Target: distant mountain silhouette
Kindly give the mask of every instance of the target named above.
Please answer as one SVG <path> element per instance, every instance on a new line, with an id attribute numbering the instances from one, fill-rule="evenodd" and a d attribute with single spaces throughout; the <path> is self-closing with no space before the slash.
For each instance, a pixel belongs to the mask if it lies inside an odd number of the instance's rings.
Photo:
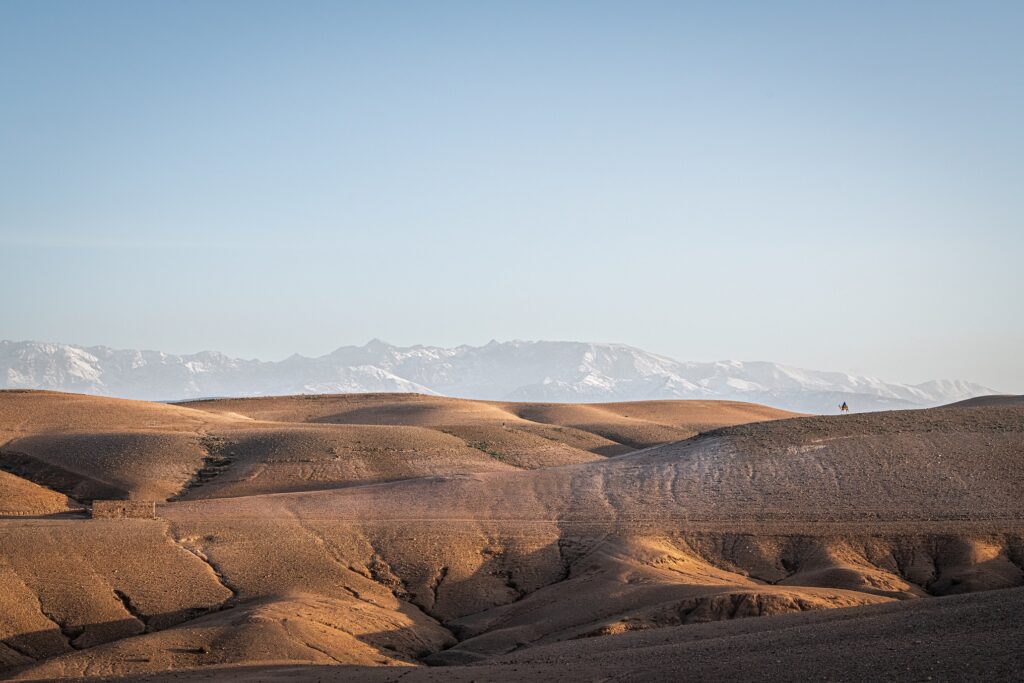
<path id="1" fill-rule="evenodd" d="M 480 399 L 564 402 L 595 402 L 654 399 L 722 399 L 750 401 L 798 411 L 831 413 L 845 400 L 853 411 L 929 407 L 996 393 L 983 386 L 961 381 L 932 381 L 917 385 L 891 383 L 875 378 L 835 372 L 812 371 L 769 362 L 681 362 L 622 344 L 536 341 L 491 342 L 481 347 L 397 347 L 375 339 L 363 346 L 346 346 L 316 359 L 295 355 L 278 362 L 236 359 L 215 351 L 179 356 L 156 351 L 124 350 L 29 341 L 0 341 L 0 387 L 46 389 L 150 400 L 175 400 L 204 397 L 371 392 L 413 392 Z"/>

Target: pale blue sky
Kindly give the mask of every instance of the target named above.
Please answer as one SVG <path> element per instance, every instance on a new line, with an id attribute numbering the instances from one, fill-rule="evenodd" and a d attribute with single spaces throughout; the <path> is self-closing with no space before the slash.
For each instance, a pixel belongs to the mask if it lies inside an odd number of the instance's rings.
<path id="1" fill-rule="evenodd" d="M 275 360 L 295 352 L 313 355 L 378 336 L 393 343 L 459 344 L 511 338 L 619 341 L 683 359 L 762 359 L 874 374 L 901 382 L 953 376 L 1024 393 L 1024 46 L 1024 2 L 491 3 L 4 2 L 0 11 L 0 337 L 190 352 L 206 349 Z"/>

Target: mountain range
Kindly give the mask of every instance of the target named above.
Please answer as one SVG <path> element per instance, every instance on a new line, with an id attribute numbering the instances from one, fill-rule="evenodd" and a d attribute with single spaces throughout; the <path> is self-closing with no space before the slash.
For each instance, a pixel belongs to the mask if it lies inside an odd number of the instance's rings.
<path id="1" fill-rule="evenodd" d="M 716 399 L 749 401 L 797 411 L 828 413 L 845 400 L 854 411 L 929 407 L 997 392 L 986 387 L 958 380 L 937 380 L 915 385 L 887 382 L 873 377 L 802 369 L 772 362 L 754 361 L 683 362 L 622 344 L 540 341 L 491 342 L 482 346 L 433 347 L 427 346 L 397 347 L 375 339 L 363 346 L 344 346 L 320 358 L 295 355 L 278 362 L 240 359 L 209 351 L 186 355 L 29 341 L 0 341 L 0 388 L 45 389 L 149 400 L 168 401 L 206 397 L 373 392 L 412 392 L 489 400 L 545 402 L 601 402 L 654 399 Z"/>

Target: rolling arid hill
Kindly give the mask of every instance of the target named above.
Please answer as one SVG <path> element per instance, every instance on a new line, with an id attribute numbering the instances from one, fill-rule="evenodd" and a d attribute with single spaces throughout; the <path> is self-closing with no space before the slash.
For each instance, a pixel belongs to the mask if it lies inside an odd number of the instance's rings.
<path id="1" fill-rule="evenodd" d="M 1024 395 L 994 395 L 990 396 L 981 396 L 968 399 L 951 404 L 947 407 L 967 407 L 990 406 L 1001 406 L 1024 405 Z"/>
<path id="2" fill-rule="evenodd" d="M 0 675 L 15 680 L 89 679 L 220 680 L 507 680 L 676 679 L 680 675 L 725 679 L 993 678 L 1021 671 L 1021 588 L 1024 578 L 1024 408 L 1010 404 L 824 417 L 797 416 L 750 404 L 677 401 L 579 405 L 482 402 L 414 395 L 357 395 L 220 400 L 168 405 L 35 392 L 0 392 L 0 492 L 12 492 L 0 519 L 0 642 Z M 96 497 L 158 500 L 158 519 L 92 519 L 73 511 Z"/>
<path id="3" fill-rule="evenodd" d="M 130 679 L 144 681 L 217 680 L 241 682 L 337 681 L 360 680 L 376 683 L 411 682 L 533 681 L 600 680 L 665 681 L 685 679 L 704 680 L 820 680 L 857 682 L 868 680 L 1012 680 L 1020 677 L 1024 656 L 1019 645 L 1020 629 L 1011 626 L 1024 608 L 1024 588 L 926 600 L 896 602 L 850 610 L 825 610 L 643 630 L 608 638 L 587 638 L 527 648 L 474 666 L 404 667 L 400 673 L 385 667 L 273 665 L 246 667 L 215 667 L 202 673 L 153 674 Z"/>
<path id="4" fill-rule="evenodd" d="M 593 461 L 684 438 L 715 427 L 793 416 L 787 412 L 750 404 L 711 401 L 589 405 L 494 403 L 406 394 L 311 396 L 211 401 L 172 405 L 49 392 L 0 391 L 0 469 L 85 502 L 98 498 L 129 498 L 159 501 L 310 490 L 418 477 L 529 469 Z M 15 498 L 6 505 L 16 510 Z"/>

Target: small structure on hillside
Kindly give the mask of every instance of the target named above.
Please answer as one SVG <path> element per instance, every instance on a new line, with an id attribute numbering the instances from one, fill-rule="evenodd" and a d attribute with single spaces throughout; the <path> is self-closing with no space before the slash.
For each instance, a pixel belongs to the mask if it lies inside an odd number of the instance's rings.
<path id="1" fill-rule="evenodd" d="M 143 519 L 156 519 L 156 505 L 154 501 L 121 500 L 93 500 L 92 505 L 92 519 L 126 519 L 130 518 Z"/>

